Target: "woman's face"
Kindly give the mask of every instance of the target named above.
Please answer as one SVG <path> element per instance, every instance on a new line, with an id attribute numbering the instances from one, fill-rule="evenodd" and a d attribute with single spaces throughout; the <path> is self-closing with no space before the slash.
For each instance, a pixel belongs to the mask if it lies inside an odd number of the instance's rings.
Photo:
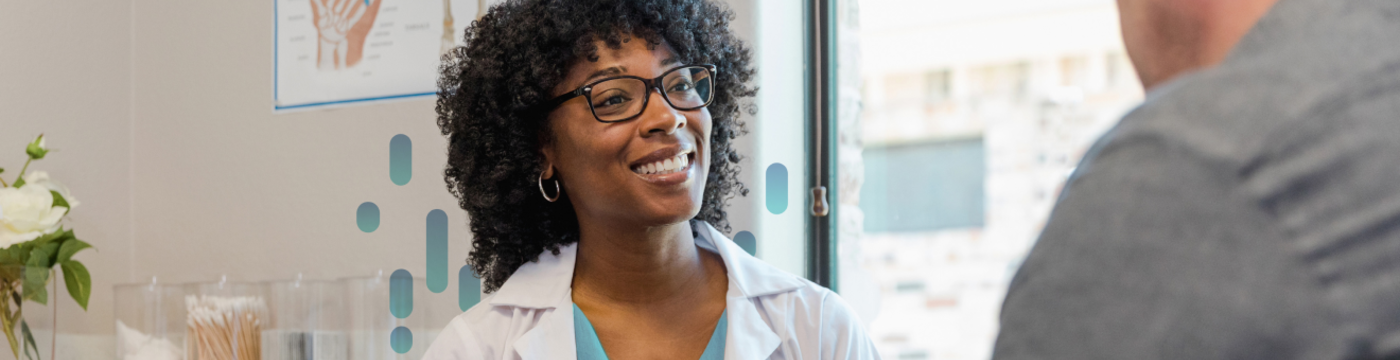
<path id="1" fill-rule="evenodd" d="M 693 218 L 700 210 L 709 163 L 708 150 L 712 118 L 706 108 L 688 111 L 676 110 L 653 88 L 643 112 L 634 119 L 612 123 L 598 122 L 591 111 L 587 97 L 575 97 L 551 112 L 548 121 L 553 133 L 552 141 L 543 147 L 546 164 L 545 177 L 560 180 L 582 222 L 587 221 L 602 222 L 606 225 L 634 225 L 646 227 L 678 223 Z M 571 66 L 565 78 L 553 91 L 553 95 L 561 95 L 597 80 L 622 75 L 628 75 L 651 79 L 681 65 L 670 47 L 664 43 L 648 50 L 645 39 L 634 37 L 616 50 L 598 41 L 598 62 L 581 61 Z M 594 91 L 593 102 L 606 103 L 608 95 Z M 667 161 L 684 166 L 669 172 L 662 170 Z"/>

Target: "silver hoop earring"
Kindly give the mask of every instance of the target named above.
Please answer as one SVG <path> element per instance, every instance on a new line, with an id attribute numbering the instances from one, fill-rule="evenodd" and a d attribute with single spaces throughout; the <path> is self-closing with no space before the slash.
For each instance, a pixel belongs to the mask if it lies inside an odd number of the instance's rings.
<path id="1" fill-rule="evenodd" d="M 543 171 L 539 177 L 538 184 L 541 192 L 545 200 L 552 203 L 557 201 L 562 193 L 558 180 L 553 180 L 556 188 L 556 195 L 552 197 L 548 195 L 543 184 Z"/>

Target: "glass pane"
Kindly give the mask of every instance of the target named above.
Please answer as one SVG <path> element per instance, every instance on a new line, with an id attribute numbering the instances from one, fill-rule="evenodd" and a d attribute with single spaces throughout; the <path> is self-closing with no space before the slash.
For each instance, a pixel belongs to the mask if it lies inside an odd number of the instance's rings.
<path id="1" fill-rule="evenodd" d="M 749 198 L 754 201 L 755 229 L 758 257 L 784 270 L 800 276 L 805 274 L 807 267 L 805 261 L 807 234 L 805 224 L 806 217 L 804 191 L 808 188 L 805 139 L 806 113 L 804 9 L 800 1 L 754 1 L 757 38 L 753 47 L 757 62 L 757 113 L 749 125 L 751 133 L 745 137 L 754 141 L 755 149 L 749 155 L 745 168 L 753 177 Z"/>
<path id="2" fill-rule="evenodd" d="M 1036 238 L 1065 179 L 1094 140 L 1143 97 L 1122 47 L 1114 0 L 838 0 L 837 12 L 837 58 L 839 190 L 838 289 L 860 314 L 884 359 L 989 359 L 996 334 L 999 307 L 1014 272 Z"/>
<path id="3" fill-rule="evenodd" d="M 807 239 L 803 193 L 807 187 L 805 137 L 806 113 L 804 8 L 800 1 L 768 1 L 724 0 L 735 12 L 736 17 L 730 26 L 750 47 L 754 57 L 752 63 L 758 71 L 751 85 L 761 88 L 753 102 L 756 112 L 750 115 L 746 109 L 741 117 L 747 124 L 748 133 L 735 140 L 739 151 L 744 157 L 740 176 L 749 190 L 748 195 L 732 198 L 728 216 L 733 230 L 728 235 L 742 247 L 753 250 L 757 257 L 781 269 L 800 276 L 806 273 L 805 253 Z"/>

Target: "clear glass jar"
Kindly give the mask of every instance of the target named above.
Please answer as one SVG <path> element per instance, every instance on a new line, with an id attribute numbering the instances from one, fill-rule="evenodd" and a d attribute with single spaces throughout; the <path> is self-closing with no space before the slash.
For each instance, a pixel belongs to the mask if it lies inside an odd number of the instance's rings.
<path id="1" fill-rule="evenodd" d="M 269 326 L 263 330 L 263 360 L 297 360 L 346 359 L 349 348 L 349 339 L 345 330 L 347 322 L 344 284 L 340 282 L 293 280 L 289 281 L 275 281 L 265 283 L 271 319 Z"/>
<path id="2" fill-rule="evenodd" d="M 160 284 L 153 278 L 151 283 L 114 286 L 116 329 L 116 348 L 118 360 L 173 360 L 184 359 L 187 329 L 186 320 L 186 287 Z"/>
<path id="3" fill-rule="evenodd" d="M 262 330 L 270 325 L 271 319 L 268 310 L 264 286 L 258 283 L 231 282 L 223 280 L 216 282 L 186 285 L 187 337 L 186 358 L 190 360 L 210 360 L 223 359 L 256 360 L 262 356 Z"/>

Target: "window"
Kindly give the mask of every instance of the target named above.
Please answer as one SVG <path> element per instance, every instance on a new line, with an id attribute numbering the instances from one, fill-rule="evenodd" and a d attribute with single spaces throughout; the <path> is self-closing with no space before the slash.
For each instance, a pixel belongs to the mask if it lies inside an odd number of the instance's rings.
<path id="1" fill-rule="evenodd" d="M 884 359 L 988 359 L 997 333 L 998 314 L 1007 285 L 1041 229 L 1063 183 L 1087 148 L 1128 109 L 1140 102 L 1142 94 L 1122 48 L 1113 0 L 999 0 L 970 2 L 946 0 L 819 0 L 814 3 L 826 6 L 823 30 L 835 36 L 828 44 L 834 64 L 827 101 L 835 108 L 818 124 L 836 132 L 825 146 L 814 149 L 834 154 L 832 235 L 836 253 L 832 258 L 836 288 L 862 318 Z"/>

